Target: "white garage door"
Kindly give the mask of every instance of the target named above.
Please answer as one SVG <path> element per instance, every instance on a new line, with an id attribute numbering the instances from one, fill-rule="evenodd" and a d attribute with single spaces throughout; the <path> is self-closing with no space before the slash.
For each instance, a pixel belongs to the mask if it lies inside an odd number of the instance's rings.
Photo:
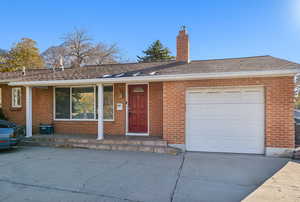
<path id="1" fill-rule="evenodd" d="M 192 89 L 187 91 L 186 98 L 186 146 L 188 151 L 222 152 L 237 153 L 247 153 L 264 154 L 264 93 L 263 88 L 259 87 L 251 88 L 228 88 Z"/>

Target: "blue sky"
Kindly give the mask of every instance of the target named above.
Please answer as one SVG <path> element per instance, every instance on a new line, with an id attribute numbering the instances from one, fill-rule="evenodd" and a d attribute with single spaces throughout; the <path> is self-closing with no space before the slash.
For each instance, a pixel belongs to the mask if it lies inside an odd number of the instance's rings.
<path id="1" fill-rule="evenodd" d="M 13 43 L 24 37 L 29 37 L 36 40 L 41 51 L 52 45 L 58 45 L 64 33 L 72 31 L 74 27 L 87 29 L 96 42 L 101 41 L 107 43 L 117 43 L 122 53 L 123 58 L 127 58 L 133 61 L 152 41 L 158 39 L 170 49 L 175 56 L 175 39 L 180 25 L 186 25 L 190 36 L 191 54 L 191 60 L 249 56 L 260 55 L 271 55 L 300 63 L 300 0 L 211 0 L 183 1 L 153 0 L 149 1 L 135 0 L 102 1 L 98 0 L 73 1 L 63 0 L 34 0 L 21 1 L 15 0 L 2 0 L 0 6 L 0 48 L 9 49 Z"/>

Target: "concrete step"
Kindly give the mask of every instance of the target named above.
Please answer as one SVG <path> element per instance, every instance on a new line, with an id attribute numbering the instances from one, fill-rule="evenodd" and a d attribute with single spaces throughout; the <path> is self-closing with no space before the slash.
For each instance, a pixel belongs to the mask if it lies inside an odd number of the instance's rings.
<path id="1" fill-rule="evenodd" d="M 33 137 L 29 139 L 34 142 L 39 142 L 41 141 L 46 142 L 44 141 L 51 142 L 57 142 L 72 143 L 76 143 L 103 144 L 126 145 L 131 144 L 131 145 L 135 145 L 154 146 L 167 146 L 167 141 L 163 140 L 141 140 L 121 139 L 102 139 L 104 140 L 91 139 L 71 138 L 67 138 L 46 136 L 44 137 Z"/>
<path id="2" fill-rule="evenodd" d="M 127 144 L 126 145 L 124 141 L 122 144 L 109 144 L 109 142 L 106 142 L 105 143 L 101 142 L 90 143 L 89 141 L 85 142 L 81 142 L 75 141 L 76 142 L 69 141 L 71 142 L 65 141 L 59 141 L 52 139 L 48 141 L 43 139 L 38 140 L 34 139 L 26 139 L 21 142 L 21 145 L 26 146 L 44 146 L 53 147 L 74 148 L 79 148 L 94 149 L 98 150 L 117 151 L 138 151 L 143 152 L 162 153 L 176 155 L 181 152 L 180 151 L 179 149 L 167 146 L 153 145 L 146 145 L 149 143 L 139 144 L 128 144 L 132 142 L 126 142 Z M 114 142 L 110 142 L 111 143 L 116 143 Z"/>

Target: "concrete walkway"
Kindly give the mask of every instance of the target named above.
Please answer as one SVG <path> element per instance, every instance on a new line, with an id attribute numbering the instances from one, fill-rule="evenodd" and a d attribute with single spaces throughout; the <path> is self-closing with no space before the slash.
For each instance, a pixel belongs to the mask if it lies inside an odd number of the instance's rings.
<path id="1" fill-rule="evenodd" d="M 0 201 L 10 202 L 21 201 L 118 201 L 149 201 L 164 202 L 169 201 L 180 202 L 185 201 L 189 202 L 198 201 L 231 201 L 229 202 L 240 201 L 246 197 L 275 173 L 288 163 L 289 159 L 279 158 L 270 158 L 262 156 L 206 153 L 188 153 L 176 156 L 161 154 L 137 152 L 103 151 L 79 149 L 65 149 L 41 147 L 24 147 L 10 151 L 0 151 Z"/>
<path id="2" fill-rule="evenodd" d="M 269 179 L 261 186 L 244 200 L 244 202 L 258 202 L 256 201 L 265 202 L 275 201 L 284 202 L 288 202 L 286 201 L 293 202 L 300 201 L 300 162 L 290 162 L 286 165 L 273 176 Z"/>

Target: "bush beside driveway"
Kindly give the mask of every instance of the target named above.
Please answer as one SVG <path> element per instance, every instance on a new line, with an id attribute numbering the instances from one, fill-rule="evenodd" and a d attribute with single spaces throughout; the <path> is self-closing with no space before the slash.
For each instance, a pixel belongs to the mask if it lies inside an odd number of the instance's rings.
<path id="1" fill-rule="evenodd" d="M 17 150 L 0 152 L 0 201 L 122 201 L 239 201 L 243 199 L 286 164 L 290 160 L 282 158 L 275 158 L 253 155 L 220 154 L 208 153 L 185 153 L 177 156 L 151 153 L 135 152 L 102 151 L 78 149 L 64 149 L 41 147 L 24 147 Z"/>

